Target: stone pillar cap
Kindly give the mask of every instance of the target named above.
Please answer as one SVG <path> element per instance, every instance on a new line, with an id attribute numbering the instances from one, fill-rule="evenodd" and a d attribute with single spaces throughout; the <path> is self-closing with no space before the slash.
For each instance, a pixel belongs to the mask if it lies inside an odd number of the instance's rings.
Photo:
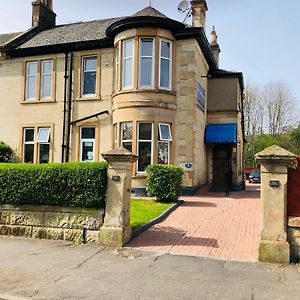
<path id="1" fill-rule="evenodd" d="M 269 147 L 260 152 L 255 155 L 257 160 L 259 161 L 266 160 L 273 160 L 292 161 L 294 158 L 295 160 L 296 155 L 288 151 L 283 148 L 276 145 L 273 145 Z"/>
<path id="2" fill-rule="evenodd" d="M 135 155 L 126 149 L 122 147 L 119 148 L 115 149 L 114 149 L 102 154 L 102 157 L 109 162 L 115 161 L 126 162 L 135 162 L 138 158 L 139 157 Z"/>

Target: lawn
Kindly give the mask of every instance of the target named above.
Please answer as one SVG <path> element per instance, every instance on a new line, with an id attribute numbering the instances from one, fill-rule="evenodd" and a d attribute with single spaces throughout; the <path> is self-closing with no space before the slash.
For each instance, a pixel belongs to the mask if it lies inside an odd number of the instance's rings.
<path id="1" fill-rule="evenodd" d="M 131 223 L 132 229 L 134 229 L 141 225 L 146 223 L 158 217 L 159 216 L 170 207 L 175 203 L 160 203 L 153 200 L 132 199 L 131 202 Z"/>

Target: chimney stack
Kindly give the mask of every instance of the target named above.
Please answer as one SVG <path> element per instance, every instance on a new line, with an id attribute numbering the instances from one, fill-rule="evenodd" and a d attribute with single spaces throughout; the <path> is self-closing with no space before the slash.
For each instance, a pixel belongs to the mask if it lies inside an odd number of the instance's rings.
<path id="1" fill-rule="evenodd" d="M 46 28 L 49 27 L 54 27 L 56 24 L 56 15 L 53 11 L 53 0 L 34 0 L 32 3 L 32 26 L 41 26 Z"/>
<path id="2" fill-rule="evenodd" d="M 191 1 L 192 11 L 192 26 L 195 27 L 203 27 L 204 31 L 205 30 L 206 24 L 206 12 L 208 11 L 208 7 L 206 1 L 204 0 L 193 0 L 195 1 Z"/>
<path id="3" fill-rule="evenodd" d="M 215 26 L 213 26 L 211 33 L 211 38 L 210 47 L 216 61 L 218 68 L 219 66 L 219 58 L 221 50 L 220 49 L 218 42 L 218 37 L 215 28 Z"/>

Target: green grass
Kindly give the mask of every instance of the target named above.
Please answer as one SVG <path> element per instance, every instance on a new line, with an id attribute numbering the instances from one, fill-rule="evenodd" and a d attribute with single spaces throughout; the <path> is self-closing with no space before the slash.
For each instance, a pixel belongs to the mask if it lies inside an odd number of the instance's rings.
<path id="1" fill-rule="evenodd" d="M 131 223 L 132 229 L 134 229 L 156 218 L 173 205 L 175 203 L 160 203 L 153 200 L 132 199 L 131 202 Z"/>

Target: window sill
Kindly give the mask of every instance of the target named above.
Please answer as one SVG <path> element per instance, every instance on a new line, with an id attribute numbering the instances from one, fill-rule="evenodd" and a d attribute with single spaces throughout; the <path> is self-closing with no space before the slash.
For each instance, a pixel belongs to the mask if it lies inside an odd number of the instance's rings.
<path id="1" fill-rule="evenodd" d="M 137 89 L 125 90 L 119 91 L 113 94 L 113 97 L 117 96 L 117 95 L 133 93 L 161 93 L 168 94 L 176 96 L 176 92 L 171 90 L 157 89 L 148 89 L 142 88 L 144 89 Z"/>
<path id="2" fill-rule="evenodd" d="M 56 100 L 54 99 L 50 99 L 48 100 L 25 100 L 21 101 L 21 104 L 35 104 L 50 103 L 56 103 Z"/>
<path id="3" fill-rule="evenodd" d="M 76 101 L 98 101 L 102 100 L 100 96 L 87 96 L 85 97 L 80 97 L 76 98 Z"/>

